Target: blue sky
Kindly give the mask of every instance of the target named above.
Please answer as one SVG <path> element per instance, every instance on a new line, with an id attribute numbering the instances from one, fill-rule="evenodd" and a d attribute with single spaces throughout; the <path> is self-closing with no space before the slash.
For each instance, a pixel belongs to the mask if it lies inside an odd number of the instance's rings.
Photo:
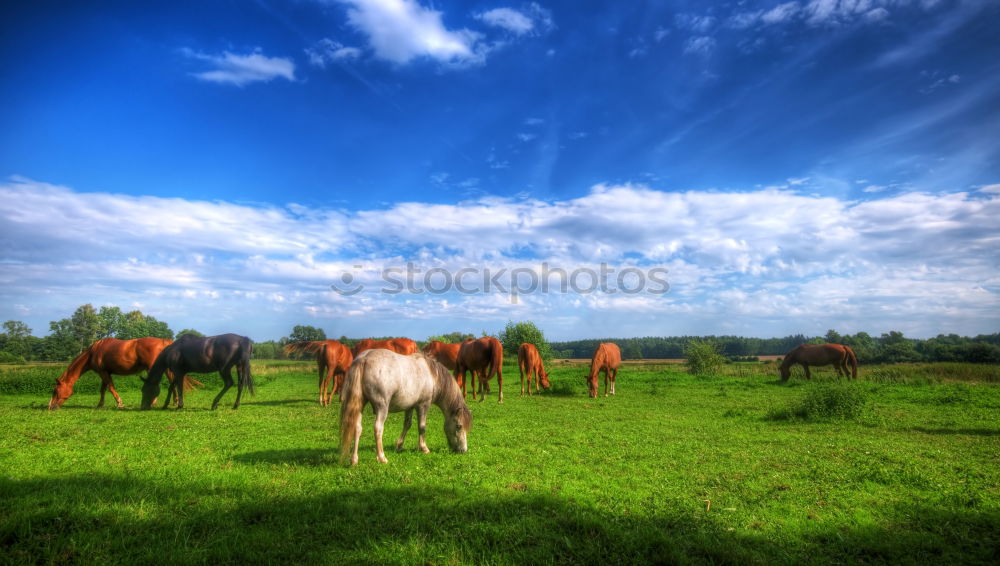
<path id="1" fill-rule="evenodd" d="M 80 303 L 133 305 L 180 328 L 243 333 L 260 340 L 285 335 L 294 324 L 316 324 L 332 335 L 426 335 L 454 330 L 495 331 L 507 320 L 534 319 L 552 338 L 729 333 L 749 335 L 900 330 L 916 336 L 997 332 L 1000 184 L 1000 1 L 813 0 L 782 2 L 434 2 L 410 0 L 288 1 L 284 2 L 6 3 L 0 10 L 0 243 L 0 318 L 25 320 L 40 334 Z M 610 266 L 669 269 L 668 294 L 534 294 L 515 301 L 503 293 L 388 295 L 373 292 L 379 270 L 408 263 L 446 269 Z M 347 271 L 367 290 L 348 298 L 329 289 Z"/>

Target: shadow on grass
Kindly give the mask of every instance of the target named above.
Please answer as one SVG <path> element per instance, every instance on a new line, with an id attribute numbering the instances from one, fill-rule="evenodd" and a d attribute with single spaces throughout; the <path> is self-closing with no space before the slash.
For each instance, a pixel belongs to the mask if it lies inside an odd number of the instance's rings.
<path id="1" fill-rule="evenodd" d="M 368 563 L 391 564 L 434 563 L 604 563 L 611 559 L 620 564 L 708 563 L 719 564 L 880 563 L 989 563 L 996 559 L 1000 521 L 996 513 L 914 506 L 887 508 L 881 526 L 813 523 L 803 531 L 775 541 L 746 528 L 733 529 L 721 516 L 694 509 L 671 509 L 649 516 L 638 508 L 631 514 L 616 514 L 552 494 L 518 490 L 473 493 L 459 489 L 400 487 L 387 489 L 349 488 L 305 496 L 268 496 L 251 485 L 226 487 L 209 481 L 184 485 L 156 483 L 120 476 L 85 475 L 52 479 L 12 480 L 0 477 L 0 501 L 4 502 L 4 520 L 0 525 L 0 540 L 7 563 Z M 341 483 L 351 479 L 348 471 L 331 467 L 331 479 Z M 301 451 L 306 460 L 315 460 L 320 451 Z"/>
<path id="2" fill-rule="evenodd" d="M 335 465 L 339 456 L 339 452 L 335 447 L 328 449 L 301 449 L 267 450 L 248 453 L 235 456 L 232 460 L 246 464 L 268 463 L 273 464 L 291 464 L 311 466 L 328 466 Z"/>

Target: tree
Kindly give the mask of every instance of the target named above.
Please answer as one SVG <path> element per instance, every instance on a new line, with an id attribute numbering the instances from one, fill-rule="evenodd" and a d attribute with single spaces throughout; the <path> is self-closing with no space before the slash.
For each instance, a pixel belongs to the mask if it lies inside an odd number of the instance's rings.
<path id="1" fill-rule="evenodd" d="M 468 339 L 474 339 L 475 335 L 468 333 L 456 332 L 452 332 L 447 334 L 430 336 L 427 338 L 427 342 L 438 341 L 450 344 L 461 343 Z"/>
<path id="2" fill-rule="evenodd" d="M 31 346 L 30 342 L 32 329 L 22 322 L 14 320 L 9 320 L 3 323 L 4 332 L 0 336 L 0 350 L 7 352 L 15 358 L 21 358 L 21 361 L 31 357 Z"/>
<path id="3" fill-rule="evenodd" d="M 204 337 L 205 335 L 197 330 L 191 329 L 186 329 L 179 331 L 176 335 L 177 338 L 185 334 L 189 334 L 196 337 Z"/>
<path id="4" fill-rule="evenodd" d="M 302 325 L 295 325 L 288 339 L 293 342 L 306 341 L 319 341 L 326 340 L 325 332 L 321 329 L 312 326 Z"/>
<path id="5" fill-rule="evenodd" d="M 716 371 L 724 365 L 726 361 L 725 357 L 721 355 L 719 346 L 716 342 L 712 341 L 694 339 L 689 341 L 684 349 L 684 353 L 687 360 L 686 364 L 688 373 L 696 375 L 710 374 Z"/>
<path id="6" fill-rule="evenodd" d="M 625 359 L 636 360 L 643 359 L 643 355 L 641 350 L 639 346 L 633 341 L 629 341 L 626 345 L 623 355 Z"/>
<path id="7" fill-rule="evenodd" d="M 839 334 L 835 329 L 829 329 L 825 336 L 826 343 L 843 344 L 844 338 L 843 336 Z"/>
<path id="8" fill-rule="evenodd" d="M 504 347 L 505 355 L 516 357 L 519 348 L 522 343 L 531 343 L 537 348 L 543 360 L 547 361 L 552 358 L 552 352 L 551 347 L 540 329 L 533 322 L 525 321 L 515 323 L 509 320 L 504 329 L 498 337 Z"/>

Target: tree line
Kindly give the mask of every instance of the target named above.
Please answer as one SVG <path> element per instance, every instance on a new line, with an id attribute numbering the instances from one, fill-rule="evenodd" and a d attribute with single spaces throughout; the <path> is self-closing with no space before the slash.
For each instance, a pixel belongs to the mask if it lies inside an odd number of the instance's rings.
<path id="1" fill-rule="evenodd" d="M 554 342 L 547 341 L 542 331 L 531 321 L 509 322 L 496 336 L 504 346 L 505 356 L 516 357 L 519 344 L 526 342 L 534 343 L 544 358 L 589 358 L 599 342 L 613 342 L 618 344 L 625 359 L 685 358 L 685 349 L 693 342 L 709 343 L 721 354 L 732 360 L 765 355 L 783 355 L 800 344 L 833 342 L 851 346 L 862 363 L 877 363 L 949 361 L 984 363 L 1000 363 L 1000 333 L 967 337 L 951 334 L 925 339 L 908 338 L 894 330 L 875 338 L 867 333 L 842 334 L 830 329 L 824 336 L 812 337 L 798 334 L 777 338 L 760 338 L 736 336 L 700 336 L 612 338 Z M 79 307 L 67 318 L 50 322 L 48 336 L 36 337 L 24 322 L 13 320 L 4 321 L 0 341 L 0 362 L 39 361 L 65 361 L 73 358 L 95 341 L 102 338 L 132 339 L 147 336 L 173 339 L 184 334 L 203 335 L 195 329 L 184 329 L 175 334 L 166 323 L 135 309 L 124 313 L 118 306 L 103 306 L 98 309 L 88 303 Z M 323 329 L 308 325 L 296 325 L 287 337 L 254 343 L 254 359 L 287 359 L 283 349 L 289 342 L 323 340 L 328 338 Z M 458 343 L 477 336 L 464 331 L 430 336 L 418 343 L 421 347 L 429 341 L 438 340 L 448 343 Z M 360 339 L 340 336 L 338 340 L 351 348 Z M 394 336 L 369 338 L 386 339 Z M 482 336 L 490 335 L 484 330 Z"/>
<path id="2" fill-rule="evenodd" d="M 900 331 L 891 331 L 876 338 L 863 331 L 853 334 L 841 334 L 831 329 L 823 336 L 809 336 L 798 334 L 777 338 L 760 338 L 736 336 L 701 336 L 612 338 L 554 342 L 550 344 L 555 356 L 561 358 L 589 358 L 600 342 L 613 342 L 619 345 L 625 359 L 684 358 L 687 344 L 697 341 L 714 344 L 720 353 L 730 359 L 769 355 L 783 355 L 799 345 L 807 343 L 836 343 L 851 346 L 861 363 L 935 362 L 942 361 L 985 363 L 1000 363 L 1000 333 L 967 337 L 951 334 L 925 339 L 906 338 Z"/>

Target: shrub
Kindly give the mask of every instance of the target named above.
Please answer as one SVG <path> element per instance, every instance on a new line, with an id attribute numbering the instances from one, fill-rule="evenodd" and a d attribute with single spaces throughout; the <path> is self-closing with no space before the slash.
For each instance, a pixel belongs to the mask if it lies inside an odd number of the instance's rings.
<path id="1" fill-rule="evenodd" d="M 869 404 L 868 396 L 865 390 L 855 384 L 849 383 L 828 382 L 816 384 L 808 389 L 804 397 L 796 404 L 788 408 L 772 411 L 768 416 L 773 420 L 783 420 L 800 419 L 810 421 L 830 419 L 856 419 L 864 415 Z"/>
<path id="2" fill-rule="evenodd" d="M 684 349 L 684 353 L 687 360 L 686 364 L 688 373 L 697 375 L 702 374 L 709 374 L 717 372 L 726 362 L 726 358 L 719 352 L 719 347 L 715 342 L 696 340 L 691 340 Z"/>
<path id="3" fill-rule="evenodd" d="M 7 351 L 0 351 L 0 363 L 4 363 L 25 364 L 26 362 L 25 358 L 21 355 L 17 355 Z"/>

